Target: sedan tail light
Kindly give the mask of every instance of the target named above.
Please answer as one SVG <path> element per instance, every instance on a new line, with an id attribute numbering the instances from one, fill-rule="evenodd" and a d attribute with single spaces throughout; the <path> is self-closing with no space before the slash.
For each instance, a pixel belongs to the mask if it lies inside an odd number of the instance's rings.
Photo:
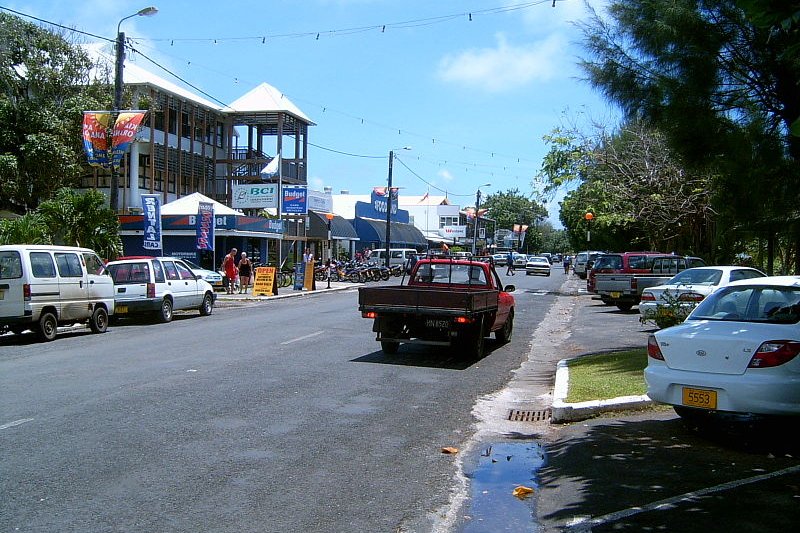
<path id="1" fill-rule="evenodd" d="M 647 348 L 648 356 L 654 359 L 664 361 L 664 357 L 659 347 L 658 342 L 654 335 L 648 335 L 648 343 Z"/>
<path id="2" fill-rule="evenodd" d="M 644 292 L 641 296 L 640 300 L 643 301 L 656 301 L 655 295 L 651 293 Z"/>
<path id="3" fill-rule="evenodd" d="M 705 296 L 698 293 L 690 292 L 688 293 L 681 294 L 678 298 L 679 301 L 688 302 L 699 302 L 703 300 Z"/>
<path id="4" fill-rule="evenodd" d="M 762 343 L 750 361 L 748 368 L 765 368 L 779 366 L 786 363 L 796 357 L 800 351 L 800 342 L 787 340 L 773 340 Z"/>

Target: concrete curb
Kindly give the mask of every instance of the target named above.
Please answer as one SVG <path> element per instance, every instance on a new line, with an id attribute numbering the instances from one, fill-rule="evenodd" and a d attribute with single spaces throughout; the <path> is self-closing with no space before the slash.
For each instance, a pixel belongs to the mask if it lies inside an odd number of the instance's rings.
<path id="1" fill-rule="evenodd" d="M 235 294 L 217 293 L 216 305 L 237 302 L 260 302 L 305 296 L 312 296 L 328 292 L 341 291 L 363 286 L 363 284 L 348 283 L 338 286 L 333 286 L 329 289 L 325 288 L 319 289 L 312 291 L 295 291 L 290 289 L 284 288 L 287 292 L 271 296 L 254 296 L 251 294 Z"/>
<path id="2" fill-rule="evenodd" d="M 557 364 L 556 376 L 553 394 L 553 402 L 551 408 L 551 423 L 558 423 L 574 422 L 591 418 L 601 413 L 640 408 L 653 404 L 652 400 L 646 395 L 638 396 L 627 396 L 604 400 L 597 400 L 575 403 L 568 403 L 564 401 L 567 396 L 569 377 L 568 364 L 571 359 L 562 359 Z"/>

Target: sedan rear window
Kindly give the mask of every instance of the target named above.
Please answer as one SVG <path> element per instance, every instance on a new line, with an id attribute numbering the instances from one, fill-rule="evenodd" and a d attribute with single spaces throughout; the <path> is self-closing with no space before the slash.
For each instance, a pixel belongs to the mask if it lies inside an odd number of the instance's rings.
<path id="1" fill-rule="evenodd" d="M 800 289 L 791 287 L 763 286 L 736 286 L 722 288 L 704 300 L 690 315 L 689 320 L 720 320 L 750 322 L 759 322 L 785 324 L 793 324 L 800 321 Z"/>

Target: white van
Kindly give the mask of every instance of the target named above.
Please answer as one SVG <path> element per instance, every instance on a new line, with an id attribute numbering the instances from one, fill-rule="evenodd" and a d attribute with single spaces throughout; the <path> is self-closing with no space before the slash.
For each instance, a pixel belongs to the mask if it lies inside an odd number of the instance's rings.
<path id="1" fill-rule="evenodd" d="M 9 330 L 18 334 L 28 329 L 37 332 L 42 339 L 48 341 L 55 339 L 58 325 L 87 322 L 94 333 L 106 332 L 109 317 L 114 313 L 114 282 L 105 272 L 104 264 L 93 250 L 77 247 L 42 245 L 1 245 L 0 250 L 0 333 Z"/>
<path id="2" fill-rule="evenodd" d="M 405 265 L 412 255 L 418 255 L 419 253 L 416 249 L 410 248 L 399 248 L 395 249 L 390 249 L 390 265 Z M 381 266 L 386 264 L 386 249 L 378 249 L 373 251 L 370 257 L 370 261 L 374 261 Z"/>

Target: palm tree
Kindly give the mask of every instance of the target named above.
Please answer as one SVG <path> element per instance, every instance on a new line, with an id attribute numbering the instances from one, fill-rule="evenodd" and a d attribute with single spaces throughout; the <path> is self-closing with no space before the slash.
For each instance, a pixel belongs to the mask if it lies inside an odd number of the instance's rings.
<path id="1" fill-rule="evenodd" d="M 49 230 L 42 217 L 37 213 L 31 212 L 17 218 L 0 220 L 0 244 L 50 244 L 51 240 Z"/>

